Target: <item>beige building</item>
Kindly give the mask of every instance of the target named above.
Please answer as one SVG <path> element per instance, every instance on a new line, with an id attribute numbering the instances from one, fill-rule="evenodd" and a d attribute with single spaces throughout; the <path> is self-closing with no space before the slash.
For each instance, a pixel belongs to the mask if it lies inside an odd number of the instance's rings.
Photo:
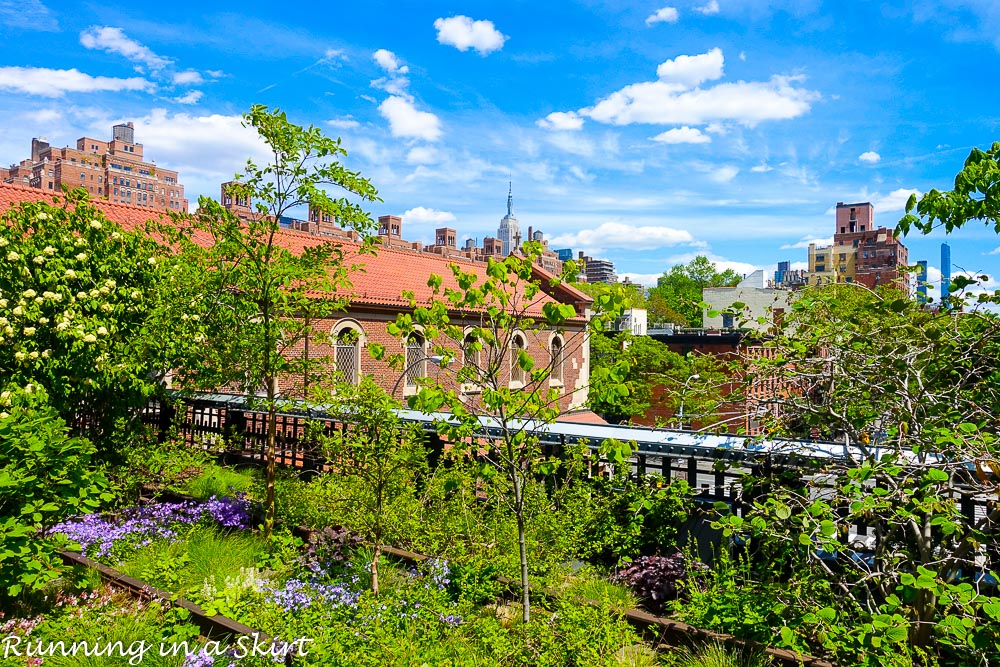
<path id="1" fill-rule="evenodd" d="M 856 271 L 855 267 L 856 249 L 852 246 L 837 245 L 827 246 L 818 246 L 810 244 L 808 250 L 808 263 L 807 284 L 811 286 L 834 283 L 853 282 Z"/>
<path id="2" fill-rule="evenodd" d="M 703 327 L 711 329 L 727 329 L 736 328 L 747 329 L 761 333 L 769 332 L 776 325 L 780 325 L 784 317 L 784 313 L 788 311 L 795 292 L 788 289 L 769 287 L 765 271 L 757 270 L 746 277 L 736 287 L 710 287 L 703 290 L 703 300 L 710 306 L 703 311 Z M 734 309 L 734 304 L 743 304 L 738 313 L 723 313 L 728 309 Z M 710 316 L 710 311 L 718 311 L 718 315 Z"/>

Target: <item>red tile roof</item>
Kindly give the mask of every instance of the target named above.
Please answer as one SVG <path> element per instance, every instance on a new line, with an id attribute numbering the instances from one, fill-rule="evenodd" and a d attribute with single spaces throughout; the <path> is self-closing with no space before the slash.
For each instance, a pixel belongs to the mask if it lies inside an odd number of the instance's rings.
<path id="1" fill-rule="evenodd" d="M 444 287 L 459 288 L 448 265 L 455 262 L 465 272 L 471 272 L 485 278 L 486 265 L 481 262 L 443 257 L 413 250 L 379 248 L 376 255 L 359 253 L 360 243 L 337 240 L 347 265 L 359 264 L 364 267 L 349 274 L 353 285 L 351 301 L 352 305 L 367 305 L 408 309 L 410 300 L 402 298 L 402 291 L 412 291 L 418 304 L 428 304 L 434 292 L 426 283 L 432 273 L 442 276 L 442 296 Z M 105 213 L 107 218 L 132 231 L 142 231 L 149 220 L 170 221 L 168 214 L 136 206 L 97 199 L 90 202 Z M 21 201 L 62 201 L 62 196 L 16 184 L 0 183 L 0 214 Z M 281 228 L 275 237 L 281 246 L 299 255 L 305 248 L 320 245 L 328 240 L 305 232 Z M 567 286 L 560 286 L 556 291 L 565 303 L 590 302 L 589 296 Z M 527 312 L 533 315 L 541 315 L 543 304 L 555 300 L 550 296 L 540 292 Z M 211 240 L 202 236 L 195 241 L 207 244 Z M 539 269 L 540 277 L 549 276 Z"/>
<path id="2" fill-rule="evenodd" d="M 567 413 L 558 417 L 557 422 L 579 423 L 583 424 L 608 425 L 609 423 L 597 414 L 589 410 L 583 410 L 575 412 Z"/>

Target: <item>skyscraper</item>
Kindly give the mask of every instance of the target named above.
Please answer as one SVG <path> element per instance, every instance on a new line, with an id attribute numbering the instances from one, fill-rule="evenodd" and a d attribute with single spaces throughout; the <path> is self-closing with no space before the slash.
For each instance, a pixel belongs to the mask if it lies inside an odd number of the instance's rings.
<path id="1" fill-rule="evenodd" d="M 507 214 L 502 218 L 498 231 L 498 237 L 502 244 L 502 248 L 503 256 L 507 256 L 512 253 L 520 250 L 521 242 L 521 234 L 518 220 L 514 218 L 512 209 L 513 205 L 512 200 L 512 183 L 510 183 L 507 204 Z"/>

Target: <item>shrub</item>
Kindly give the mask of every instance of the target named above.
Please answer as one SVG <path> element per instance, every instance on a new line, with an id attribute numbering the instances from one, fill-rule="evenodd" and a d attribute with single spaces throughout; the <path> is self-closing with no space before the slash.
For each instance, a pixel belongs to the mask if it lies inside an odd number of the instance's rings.
<path id="1" fill-rule="evenodd" d="M 16 596 L 22 591 L 37 590 L 59 575 L 62 568 L 55 554 L 57 548 L 66 545 L 65 539 L 53 541 L 39 539 L 39 532 L 69 515 L 91 512 L 104 500 L 110 499 L 105 478 L 90 465 L 95 449 L 88 440 L 69 436 L 66 424 L 49 404 L 45 390 L 30 384 L 23 388 L 9 385 L 0 395 L 0 519 L 0 596 Z"/>
<path id="2" fill-rule="evenodd" d="M 692 510 L 688 484 L 682 481 L 669 482 L 661 478 L 653 477 L 638 481 L 619 476 L 619 478 L 593 480 L 590 500 L 591 508 L 587 527 L 582 533 L 588 537 L 582 548 L 582 555 L 604 565 L 615 565 L 623 559 L 666 552 L 675 546 L 681 527 L 687 520 Z"/>
<path id="3" fill-rule="evenodd" d="M 617 580 L 629 586 L 640 598 L 645 607 L 655 613 L 661 613 L 667 601 L 677 599 L 679 592 L 679 583 L 687 577 L 688 567 L 685 559 L 679 552 L 670 556 L 644 556 L 635 560 L 616 575 Z"/>

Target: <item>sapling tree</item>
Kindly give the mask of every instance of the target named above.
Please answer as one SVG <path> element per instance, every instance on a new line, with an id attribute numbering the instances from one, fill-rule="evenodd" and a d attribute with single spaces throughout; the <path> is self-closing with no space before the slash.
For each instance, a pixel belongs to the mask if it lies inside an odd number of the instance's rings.
<path id="1" fill-rule="evenodd" d="M 437 431 L 448 441 L 450 456 L 474 454 L 486 460 L 504 481 L 506 490 L 503 499 L 516 521 L 524 622 L 530 621 L 529 555 L 527 541 L 526 487 L 537 475 L 554 473 L 560 462 L 542 454 L 540 431 L 569 408 L 569 396 L 580 387 L 571 386 L 563 371 L 586 344 L 590 332 L 607 326 L 621 309 L 621 297 L 609 293 L 598 296 L 594 302 L 595 312 L 589 320 L 571 304 L 561 302 L 548 295 L 574 274 L 575 264 L 568 262 L 562 278 L 541 279 L 532 267 L 542 251 L 540 243 L 524 243 L 524 255 L 511 255 L 501 261 L 490 259 L 481 272 L 469 271 L 454 263 L 446 285 L 442 276 L 432 275 L 429 280 L 434 296 L 429 303 L 413 304 L 413 314 L 402 314 L 388 327 L 389 333 L 405 341 L 417 333 L 427 341 L 427 353 L 441 359 L 440 368 L 430 377 L 415 378 L 418 390 L 409 400 L 410 407 L 429 413 L 448 411 L 449 417 L 436 420 Z M 624 395 L 623 368 L 612 366 L 590 375 L 589 392 Z M 402 371 L 409 369 L 406 354 L 390 354 L 389 361 Z M 387 355 L 383 346 L 368 344 L 373 356 Z M 579 386 L 586 387 L 589 378 L 582 377 Z"/>
<path id="2" fill-rule="evenodd" d="M 365 536 L 373 545 L 374 551 L 370 570 L 372 592 L 379 595 L 379 561 L 385 540 L 399 537 L 390 522 L 392 503 L 414 483 L 421 470 L 428 465 L 423 434 L 417 425 L 403 426 L 395 410 L 399 405 L 367 375 L 358 386 L 340 386 L 326 411 L 346 426 L 323 439 L 325 452 L 337 475 L 354 478 L 358 484 L 348 487 L 357 490 L 346 499 L 358 513 L 358 520 L 364 524 Z"/>
<path id="3" fill-rule="evenodd" d="M 297 238 L 293 244 L 279 222 L 291 211 L 308 205 L 315 213 L 331 215 L 341 227 L 360 232 L 362 253 L 370 248 L 373 223 L 369 214 L 347 196 L 333 198 L 324 188 L 330 185 L 363 202 L 377 201 L 377 191 L 366 179 L 344 167 L 337 159 L 347 154 L 339 140 L 325 137 L 318 128 L 296 126 L 280 111 L 255 104 L 244 116 L 244 125 L 254 128 L 270 151 L 270 159 L 262 166 L 251 160 L 227 191 L 228 196 L 250 202 L 253 214 L 242 220 L 214 200 L 202 197 L 185 242 L 179 242 L 189 270 L 188 308 L 199 318 L 187 332 L 205 339 L 200 363 L 182 370 L 184 380 L 195 386 L 211 387 L 236 386 L 252 397 L 253 402 L 267 413 L 265 533 L 270 535 L 275 519 L 274 488 L 277 414 L 282 396 L 278 384 L 280 378 L 302 378 L 305 384 L 322 369 L 301 352 L 302 342 L 318 334 L 316 325 L 345 304 L 350 267 L 344 264 L 342 250 L 336 242 Z"/>
<path id="4" fill-rule="evenodd" d="M 786 332 L 770 343 L 775 355 L 753 360 L 752 376 L 781 388 L 768 401 L 776 408 L 768 425 L 772 434 L 806 437 L 810 432 L 843 445 L 841 462 L 822 464 L 795 485 L 775 488 L 760 497 L 746 517 L 727 516 L 720 522 L 728 533 L 748 533 L 760 549 L 771 550 L 770 564 L 786 558 L 801 576 L 818 576 L 832 584 L 844 606 L 815 617 L 827 648 L 836 650 L 835 625 L 856 624 L 854 639 L 868 649 L 905 642 L 925 650 L 936 642 L 985 655 L 1000 648 L 995 622 L 1000 619 L 1000 603 L 982 584 L 983 568 L 999 546 L 996 535 L 1000 512 L 995 506 L 969 517 L 962 506 L 996 491 L 988 471 L 997 461 L 997 370 L 1000 366 L 1000 319 L 987 314 L 931 311 L 893 289 L 874 292 L 854 283 L 811 289 L 795 301 Z M 869 526 L 867 535 L 853 535 L 857 525 Z"/>

